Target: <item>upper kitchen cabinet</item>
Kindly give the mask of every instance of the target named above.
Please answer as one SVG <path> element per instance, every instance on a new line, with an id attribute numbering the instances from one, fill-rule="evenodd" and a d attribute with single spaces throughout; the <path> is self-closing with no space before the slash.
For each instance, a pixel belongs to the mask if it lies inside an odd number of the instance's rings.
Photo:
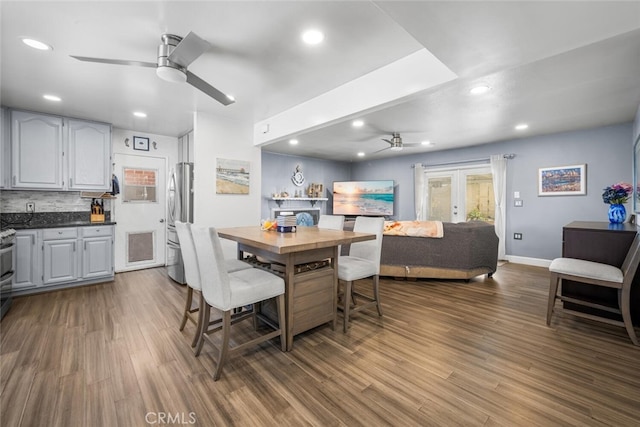
<path id="1" fill-rule="evenodd" d="M 111 186 L 111 126 L 107 124 L 23 111 L 12 110 L 11 115 L 11 179 L 7 186 L 16 189 L 61 190 L 78 191 L 109 191 Z"/>
<path id="2" fill-rule="evenodd" d="M 20 111 L 11 111 L 11 149 L 12 167 L 11 174 L 12 178 L 11 183 L 11 188 L 30 189 L 52 189 L 59 190 L 63 189 L 63 119 L 59 117 Z"/>
<path id="3" fill-rule="evenodd" d="M 73 119 L 68 119 L 66 125 L 66 133 L 68 144 L 69 173 L 68 188 L 72 190 L 99 190 L 108 191 L 111 186 L 111 126 L 106 124 L 84 121 Z"/>

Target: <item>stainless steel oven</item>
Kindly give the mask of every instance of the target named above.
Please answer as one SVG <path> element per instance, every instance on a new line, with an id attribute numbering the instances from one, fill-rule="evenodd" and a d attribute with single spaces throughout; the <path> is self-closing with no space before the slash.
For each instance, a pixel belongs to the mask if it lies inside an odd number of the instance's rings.
<path id="1" fill-rule="evenodd" d="M 14 260 L 15 256 L 15 250 L 16 246 L 15 239 L 15 230 L 11 229 L 0 231 L 0 318 L 2 318 L 10 308 L 12 301 L 11 295 L 15 264 Z"/>

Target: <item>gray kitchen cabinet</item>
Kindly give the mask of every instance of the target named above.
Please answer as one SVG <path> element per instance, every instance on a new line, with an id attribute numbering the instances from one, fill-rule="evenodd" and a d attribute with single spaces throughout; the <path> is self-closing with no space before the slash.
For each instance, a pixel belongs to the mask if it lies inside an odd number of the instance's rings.
<path id="1" fill-rule="evenodd" d="M 112 130 L 109 124 L 81 120 L 24 111 L 12 110 L 10 114 L 11 118 L 11 178 L 10 187 L 16 189 L 60 190 L 79 191 L 109 191 L 111 187 L 112 168 L 111 163 L 112 139 Z"/>
<path id="2" fill-rule="evenodd" d="M 10 137 L 9 128 L 10 130 L 9 121 L 9 114 L 5 108 L 1 108 L 0 111 L 0 188 L 8 188 L 8 183 L 10 179 L 10 166 L 8 162 L 10 153 Z"/>
<path id="3" fill-rule="evenodd" d="M 12 286 L 13 290 L 26 289 L 35 288 L 41 284 L 42 264 L 40 257 L 39 244 L 40 239 L 38 230 L 16 230 L 16 236 L 15 269 L 14 280 Z"/>
<path id="4" fill-rule="evenodd" d="M 21 111 L 11 111 L 11 173 L 12 179 L 11 184 L 12 188 L 21 189 L 39 189 L 62 190 L 64 185 L 63 174 L 63 119 L 60 117 Z"/>
<path id="5" fill-rule="evenodd" d="M 68 190 L 108 191 L 111 187 L 111 126 L 106 124 L 73 119 L 67 119 L 65 125 L 66 139 L 68 143 L 68 171 L 69 175 L 68 184 Z"/>
<path id="6" fill-rule="evenodd" d="M 87 279 L 113 275 L 114 270 L 113 257 L 113 227 L 109 226 L 97 226 L 93 227 L 81 227 L 82 241 L 82 278 Z"/>
<path id="7" fill-rule="evenodd" d="M 39 292 L 51 287 L 55 289 L 114 280 L 114 244 L 114 225 L 96 225 L 92 226 L 53 228 L 33 230 L 16 230 L 17 249 L 16 254 L 16 271 L 13 284 L 13 295 L 23 295 Z"/>
<path id="8" fill-rule="evenodd" d="M 78 276 L 78 255 L 77 251 L 78 247 L 77 232 L 77 228 L 61 228 L 57 229 L 43 229 L 43 286 L 47 285 L 75 281 Z"/>

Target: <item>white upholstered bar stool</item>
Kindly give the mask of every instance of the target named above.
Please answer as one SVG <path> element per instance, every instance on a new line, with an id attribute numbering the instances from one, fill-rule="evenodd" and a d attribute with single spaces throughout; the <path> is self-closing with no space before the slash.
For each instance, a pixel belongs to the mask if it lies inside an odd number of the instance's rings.
<path id="1" fill-rule="evenodd" d="M 192 307 L 193 303 L 193 291 L 195 290 L 201 293 L 201 285 L 199 268 L 194 245 L 189 224 L 177 220 L 175 224 L 178 237 L 180 243 L 181 253 L 183 260 L 187 285 L 187 293 L 183 316 L 180 326 L 180 331 L 184 330 L 187 320 L 193 322 L 196 326 L 196 331 L 190 347 L 195 347 L 201 336 L 201 329 L 204 323 L 203 313 L 200 309 L 202 306 L 202 297 L 200 297 L 200 302 L 197 307 Z M 232 272 L 252 268 L 251 264 L 235 259 L 225 259 L 227 271 Z M 192 316 L 196 313 L 198 313 L 197 319 Z"/>
<path id="2" fill-rule="evenodd" d="M 557 258 L 552 261 L 549 267 L 551 273 L 546 322 L 549 326 L 553 313 L 560 310 L 554 307 L 556 299 L 621 315 L 623 320 L 621 321 L 568 309 L 561 310 L 577 316 L 620 326 L 624 326 L 633 344 L 637 346 L 639 345 L 630 314 L 630 300 L 631 286 L 640 261 L 640 235 L 636 235 L 628 252 L 621 268 L 605 264 L 570 258 Z M 602 287 L 617 289 L 618 297 L 618 308 L 610 307 L 579 299 L 558 294 L 558 286 L 561 280 L 569 280 Z"/>
<path id="3" fill-rule="evenodd" d="M 342 304 L 338 306 L 344 312 L 343 329 L 347 333 L 351 313 L 375 306 L 379 316 L 383 316 L 379 295 L 379 279 L 382 238 L 384 226 L 384 217 L 361 217 L 356 218 L 353 231 L 358 232 L 375 234 L 377 239 L 351 244 L 348 256 L 339 256 L 338 261 L 338 275 L 339 281 L 344 282 L 344 288 Z M 353 281 L 372 277 L 373 285 L 373 296 L 366 295 L 356 291 L 353 285 Z M 355 304 L 351 307 L 352 296 L 362 297 L 367 302 L 363 304 Z"/>
<path id="4" fill-rule="evenodd" d="M 224 261 L 224 256 L 219 237 L 215 228 L 204 228 L 192 226 L 191 228 L 200 271 L 202 290 L 205 302 L 203 308 L 205 320 L 209 318 L 211 306 L 223 312 L 220 326 L 212 329 L 202 328 L 202 337 L 198 343 L 195 354 L 198 356 L 205 340 L 215 347 L 214 341 L 209 335 L 222 329 L 222 342 L 218 352 L 217 365 L 213 375 L 214 380 L 218 380 L 227 359 L 249 347 L 280 336 L 282 351 L 286 351 L 285 322 L 285 300 L 284 296 L 285 286 L 283 278 L 269 272 L 255 268 L 228 273 Z M 230 339 L 231 325 L 251 317 L 255 322 L 256 316 L 274 330 L 230 348 Z M 261 302 L 276 297 L 278 324 L 259 314 L 257 307 Z M 253 310 L 235 312 L 235 310 L 253 304 Z"/>

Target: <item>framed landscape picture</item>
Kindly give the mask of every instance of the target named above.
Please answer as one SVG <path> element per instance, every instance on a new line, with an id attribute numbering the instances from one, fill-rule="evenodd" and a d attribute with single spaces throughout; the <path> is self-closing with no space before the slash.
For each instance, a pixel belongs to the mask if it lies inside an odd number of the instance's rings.
<path id="1" fill-rule="evenodd" d="M 217 158 L 216 175 L 216 194 L 249 194 L 250 172 L 250 164 L 248 161 Z"/>
<path id="2" fill-rule="evenodd" d="M 538 196 L 545 196 L 586 195 L 586 163 L 579 165 L 560 166 L 556 167 L 539 168 L 538 173 Z"/>
<path id="3" fill-rule="evenodd" d="M 633 199 L 634 203 L 634 212 L 640 213 L 640 135 L 639 135 L 635 142 L 634 147 L 633 175 L 634 195 Z"/>

